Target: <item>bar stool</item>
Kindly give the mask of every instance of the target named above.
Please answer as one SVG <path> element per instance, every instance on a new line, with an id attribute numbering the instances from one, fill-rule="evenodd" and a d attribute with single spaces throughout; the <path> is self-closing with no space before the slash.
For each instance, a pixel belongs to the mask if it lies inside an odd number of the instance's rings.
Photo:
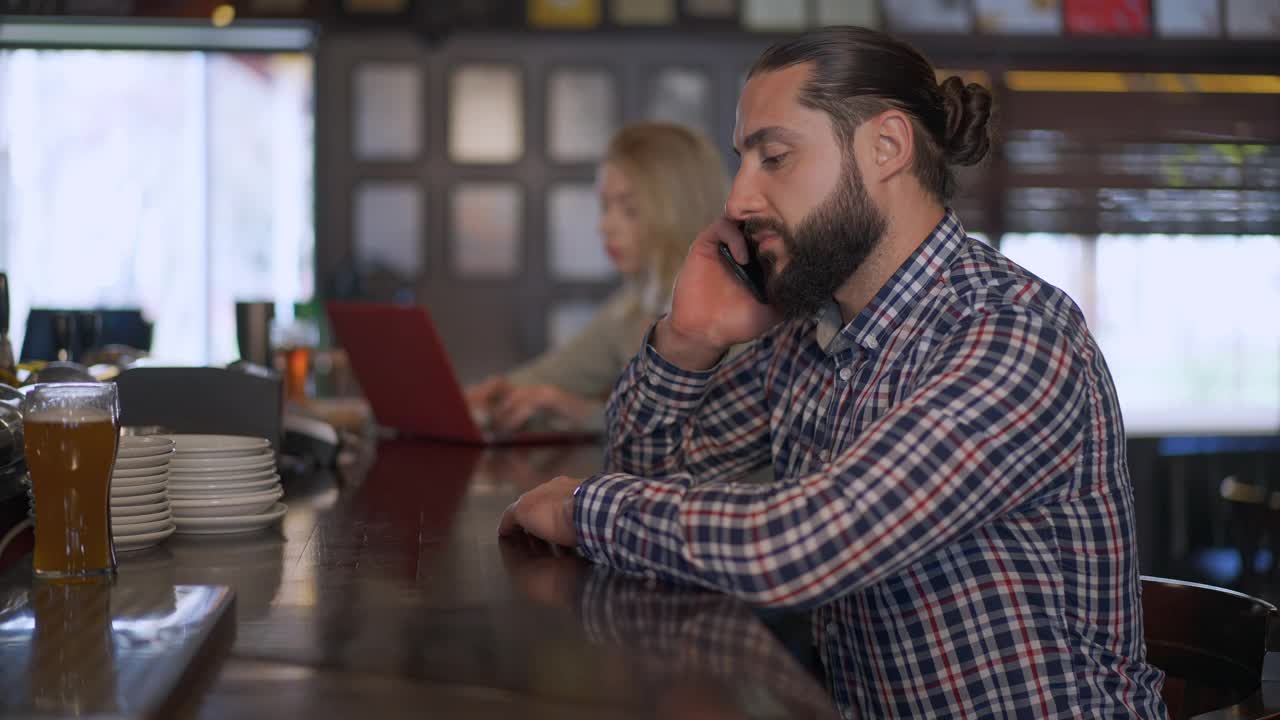
<path id="1" fill-rule="evenodd" d="M 1271 529 L 1273 521 L 1268 489 L 1259 485 L 1240 481 L 1235 475 L 1224 477 L 1219 486 L 1219 495 L 1226 507 L 1229 524 L 1228 531 L 1241 558 L 1241 573 L 1237 587 L 1246 592 L 1260 592 L 1266 575 L 1258 572 L 1255 565 L 1260 550 L 1267 547 L 1272 553 L 1271 561 L 1273 568 L 1276 564 L 1276 540 L 1280 539 L 1280 534 Z"/>
<path id="2" fill-rule="evenodd" d="M 1173 720 L 1180 720 L 1216 710 L 1215 716 L 1246 719 L 1280 718 L 1280 611 L 1268 602 L 1241 593 L 1217 587 L 1162 578 L 1142 576 L 1142 602 L 1148 661 L 1167 674 L 1163 695 Z"/>

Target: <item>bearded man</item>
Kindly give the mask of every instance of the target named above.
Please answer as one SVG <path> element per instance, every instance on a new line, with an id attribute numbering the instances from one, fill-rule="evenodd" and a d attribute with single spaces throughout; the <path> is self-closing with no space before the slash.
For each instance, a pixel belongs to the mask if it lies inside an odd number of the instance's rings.
<path id="1" fill-rule="evenodd" d="M 669 315 L 659 320 L 614 389 L 608 413 L 607 472 L 584 480 L 559 477 L 522 496 L 503 516 L 500 532 L 525 531 L 627 572 L 709 587 L 762 606 L 811 609 L 816 646 L 837 706 L 848 717 L 1166 717 L 1160 693 L 1164 675 L 1145 661 L 1132 489 L 1127 472 L 1122 421 L 1110 373 L 1078 307 L 1063 293 L 970 237 L 947 204 L 955 189 L 953 166 L 977 163 L 988 150 L 991 97 L 985 89 L 952 77 L 939 84 L 929 63 L 912 48 L 884 34 L 859 28 L 830 28 L 781 42 L 758 59 L 740 98 L 733 142 L 742 159 L 723 217 L 699 235 L 679 275 Z M 720 258 L 722 242 L 740 264 L 757 255 L 765 269 L 767 306 L 756 301 Z M 764 486 L 735 481 L 768 464 L 777 480 Z"/>

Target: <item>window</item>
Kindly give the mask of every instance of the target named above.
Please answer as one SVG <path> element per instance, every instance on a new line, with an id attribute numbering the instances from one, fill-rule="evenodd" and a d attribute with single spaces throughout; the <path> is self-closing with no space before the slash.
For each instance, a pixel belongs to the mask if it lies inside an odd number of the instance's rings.
<path id="1" fill-rule="evenodd" d="M 599 203 L 594 184 L 560 184 L 551 188 L 548 194 L 548 218 L 547 238 L 549 245 L 549 264 L 552 276 L 559 280 L 606 281 L 614 277 L 615 269 L 605 250 L 599 229 L 600 218 Z"/>
<path id="2" fill-rule="evenodd" d="M 234 307 L 236 300 L 272 300 L 285 306 L 313 295 L 313 129 L 311 57 L 290 53 L 21 50 L 0 51 L 0 262 L 10 275 L 12 330 L 15 344 L 21 340 L 31 307 L 139 307 L 154 324 L 152 355 L 165 360 L 191 364 L 224 363 L 237 358 Z"/>
<path id="3" fill-rule="evenodd" d="M 547 140 L 548 156 L 560 163 L 593 162 L 602 158 L 618 123 L 616 115 L 617 102 L 614 76 L 609 71 L 582 69 L 560 69 L 552 72 L 548 83 L 548 107 Z"/>
<path id="4" fill-rule="evenodd" d="M 453 234 L 452 248 L 454 269 L 462 277 L 509 277 L 515 275 L 520 267 L 522 254 L 521 233 L 523 222 L 523 197 L 521 187 L 510 182 L 469 182 L 458 184 L 451 195 Z"/>
<path id="5" fill-rule="evenodd" d="M 1280 330 L 1274 312 L 1280 305 L 1280 235 L 1239 235 L 1103 234 L 1095 237 L 1035 233 L 1004 235 L 1001 247 L 1007 256 L 1065 291 L 1080 305 L 1112 372 L 1128 432 L 1133 435 L 1184 433 L 1256 433 L 1280 431 Z"/>
<path id="6" fill-rule="evenodd" d="M 360 160 L 412 161 L 421 153 L 422 127 L 422 81 L 419 68 L 409 63 L 367 63 L 356 68 L 353 80 L 353 145 L 355 157 Z"/>
<path id="7" fill-rule="evenodd" d="M 362 271 L 376 270 L 395 273 L 405 280 L 414 280 L 422 273 L 424 262 L 422 194 L 415 182 L 392 180 L 363 181 L 357 188 L 353 204 L 354 212 L 354 243 L 356 259 Z"/>
<path id="8" fill-rule="evenodd" d="M 523 142 L 524 133 L 522 83 L 521 75 L 515 67 L 500 65 L 467 65 L 454 70 L 450 81 L 448 146 L 450 157 L 456 162 L 466 164 L 509 163 L 519 160 L 524 151 Z"/>
<path id="9" fill-rule="evenodd" d="M 712 91 L 710 79 L 705 72 L 687 68 L 669 67 L 658 71 L 654 77 L 649 102 L 648 117 L 653 120 L 685 125 L 699 130 L 711 138 L 712 114 Z"/>

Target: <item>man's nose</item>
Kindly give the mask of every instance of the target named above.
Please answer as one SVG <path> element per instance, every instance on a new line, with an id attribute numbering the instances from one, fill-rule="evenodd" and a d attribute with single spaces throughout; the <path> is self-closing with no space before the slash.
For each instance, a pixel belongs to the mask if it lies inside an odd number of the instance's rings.
<path id="1" fill-rule="evenodd" d="M 754 180 L 753 173 L 745 168 L 745 162 L 744 167 L 740 168 L 735 178 L 726 203 L 725 212 L 728 218 L 738 221 L 742 221 L 752 216 L 764 213 L 767 207 L 764 197 Z"/>

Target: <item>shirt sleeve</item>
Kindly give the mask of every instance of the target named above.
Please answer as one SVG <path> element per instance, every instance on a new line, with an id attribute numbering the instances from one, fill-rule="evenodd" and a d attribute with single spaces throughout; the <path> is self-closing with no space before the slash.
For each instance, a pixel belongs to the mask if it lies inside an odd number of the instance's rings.
<path id="1" fill-rule="evenodd" d="M 629 326 L 623 319 L 621 310 L 627 299 L 618 292 L 598 310 L 579 333 L 565 343 L 542 354 L 529 363 L 508 373 L 508 380 L 517 385 L 549 384 L 579 396 L 603 402 L 616 381 L 625 359 L 636 348 L 635 344 L 624 353 L 619 349 L 627 344 L 626 337 L 632 344 L 643 329 Z"/>
<path id="2" fill-rule="evenodd" d="M 606 410 L 607 444 L 605 470 L 652 478 L 686 475 L 702 481 L 737 478 L 770 463 L 769 412 L 763 380 L 763 367 L 773 342 L 770 334 L 744 347 L 734 347 L 714 369 L 696 372 L 684 370 L 663 358 L 650 343 L 653 331 L 651 326 L 639 353 L 621 374 Z"/>
<path id="3" fill-rule="evenodd" d="M 719 482 L 696 485 L 686 473 L 659 483 L 616 472 L 595 476 L 581 487 L 575 503 L 575 520 L 583 553 L 591 559 L 631 572 L 708 586 L 765 606 L 812 607 L 874 584 L 1012 509 L 1041 500 L 1059 483 L 1069 483 L 1083 438 L 1088 396 L 1085 367 L 1073 351 L 1065 334 L 1025 308 L 1013 306 L 977 312 L 963 321 L 932 352 L 908 396 L 870 426 L 850 447 L 818 473 L 761 487 Z"/>

